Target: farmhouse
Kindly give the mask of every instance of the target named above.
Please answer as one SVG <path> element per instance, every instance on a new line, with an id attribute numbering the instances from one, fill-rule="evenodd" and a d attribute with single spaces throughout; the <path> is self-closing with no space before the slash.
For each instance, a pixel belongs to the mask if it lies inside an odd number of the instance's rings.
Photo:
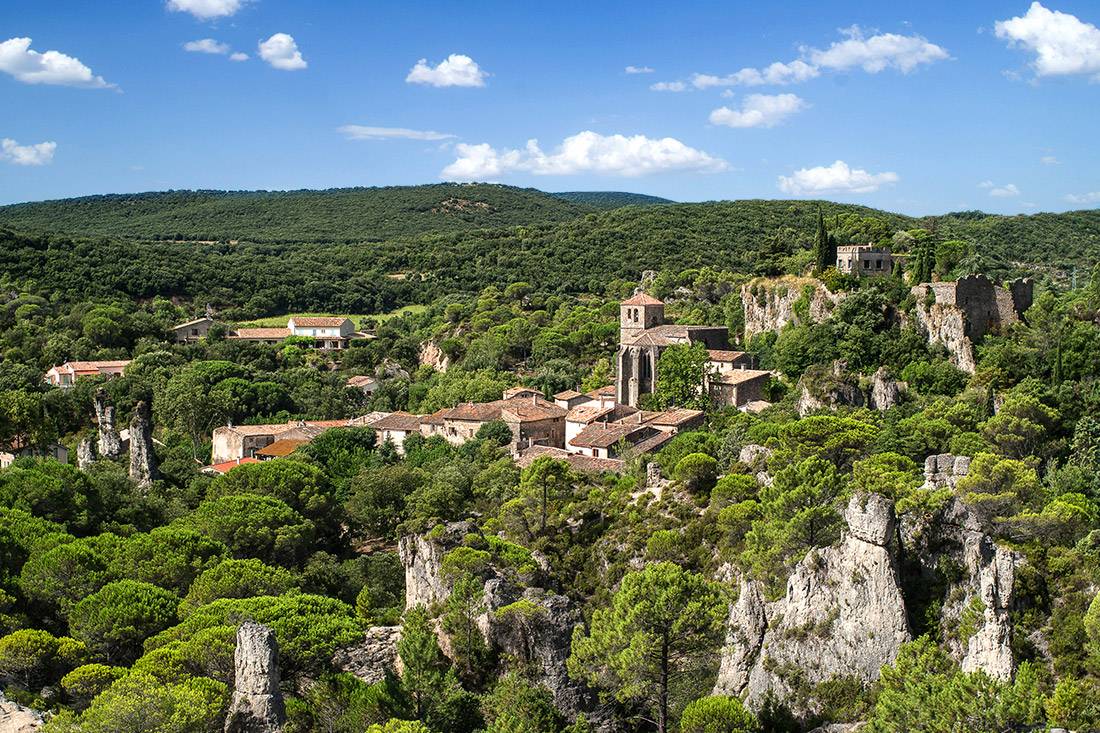
<path id="1" fill-rule="evenodd" d="M 889 247 L 882 247 L 870 244 L 861 245 L 843 245 L 837 247 L 837 257 L 836 268 L 842 274 L 847 274 L 859 277 L 870 276 L 884 276 L 892 273 L 895 259 Z"/>
<path id="2" fill-rule="evenodd" d="M 46 381 L 52 385 L 64 388 L 72 387 L 78 379 L 97 377 L 113 377 L 121 375 L 129 364 L 131 360 L 117 360 L 113 361 L 71 361 L 51 368 L 45 375 Z"/>
<path id="3" fill-rule="evenodd" d="M 195 343 L 207 337 L 208 333 L 215 322 L 208 314 L 200 318 L 176 325 L 171 329 L 173 338 L 176 343 Z"/>

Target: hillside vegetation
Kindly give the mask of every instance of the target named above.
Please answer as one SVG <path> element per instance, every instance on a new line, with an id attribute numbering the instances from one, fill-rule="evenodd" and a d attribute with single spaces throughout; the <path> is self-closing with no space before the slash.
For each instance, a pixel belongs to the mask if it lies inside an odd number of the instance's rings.
<path id="1" fill-rule="evenodd" d="M 609 209 L 632 205 L 641 206 L 675 203 L 672 200 L 650 195 L 626 192 L 608 191 L 577 191 L 573 192 L 557 192 L 550 195 L 575 203 L 591 206 L 602 209 Z"/>

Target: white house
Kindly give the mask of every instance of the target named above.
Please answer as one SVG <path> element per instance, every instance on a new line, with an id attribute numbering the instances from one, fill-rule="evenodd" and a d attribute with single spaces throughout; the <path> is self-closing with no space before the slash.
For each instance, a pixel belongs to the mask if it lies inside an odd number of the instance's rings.
<path id="1" fill-rule="evenodd" d="M 318 347 L 328 349 L 341 349 L 346 348 L 348 339 L 355 333 L 354 325 L 350 319 L 339 317 L 315 317 L 299 316 L 289 318 L 287 326 L 291 336 L 314 338 L 318 341 Z"/>

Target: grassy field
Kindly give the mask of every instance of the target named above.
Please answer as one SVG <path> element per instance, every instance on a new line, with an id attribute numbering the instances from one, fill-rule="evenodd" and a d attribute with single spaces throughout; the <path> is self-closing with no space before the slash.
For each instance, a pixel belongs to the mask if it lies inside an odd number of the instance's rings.
<path id="1" fill-rule="evenodd" d="M 383 314 L 356 314 L 311 312 L 295 313 L 268 317 L 240 323 L 239 326 L 248 327 L 285 327 L 289 318 L 294 317 L 345 317 L 351 319 L 357 328 L 362 318 L 372 318 L 381 321 L 403 314 L 423 312 L 427 307 L 423 305 L 408 305 L 394 311 Z"/>

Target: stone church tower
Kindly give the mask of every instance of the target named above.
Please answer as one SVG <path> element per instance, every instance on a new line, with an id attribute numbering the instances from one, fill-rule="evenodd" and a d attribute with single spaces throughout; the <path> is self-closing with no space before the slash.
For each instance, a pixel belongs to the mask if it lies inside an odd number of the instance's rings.
<path id="1" fill-rule="evenodd" d="M 620 303 L 620 345 L 617 357 L 616 400 L 623 404 L 637 406 L 641 395 L 654 391 L 656 367 L 659 350 L 655 344 L 636 342 L 649 340 L 643 338 L 647 330 L 664 324 L 664 302 L 644 293 L 639 293 Z"/>

